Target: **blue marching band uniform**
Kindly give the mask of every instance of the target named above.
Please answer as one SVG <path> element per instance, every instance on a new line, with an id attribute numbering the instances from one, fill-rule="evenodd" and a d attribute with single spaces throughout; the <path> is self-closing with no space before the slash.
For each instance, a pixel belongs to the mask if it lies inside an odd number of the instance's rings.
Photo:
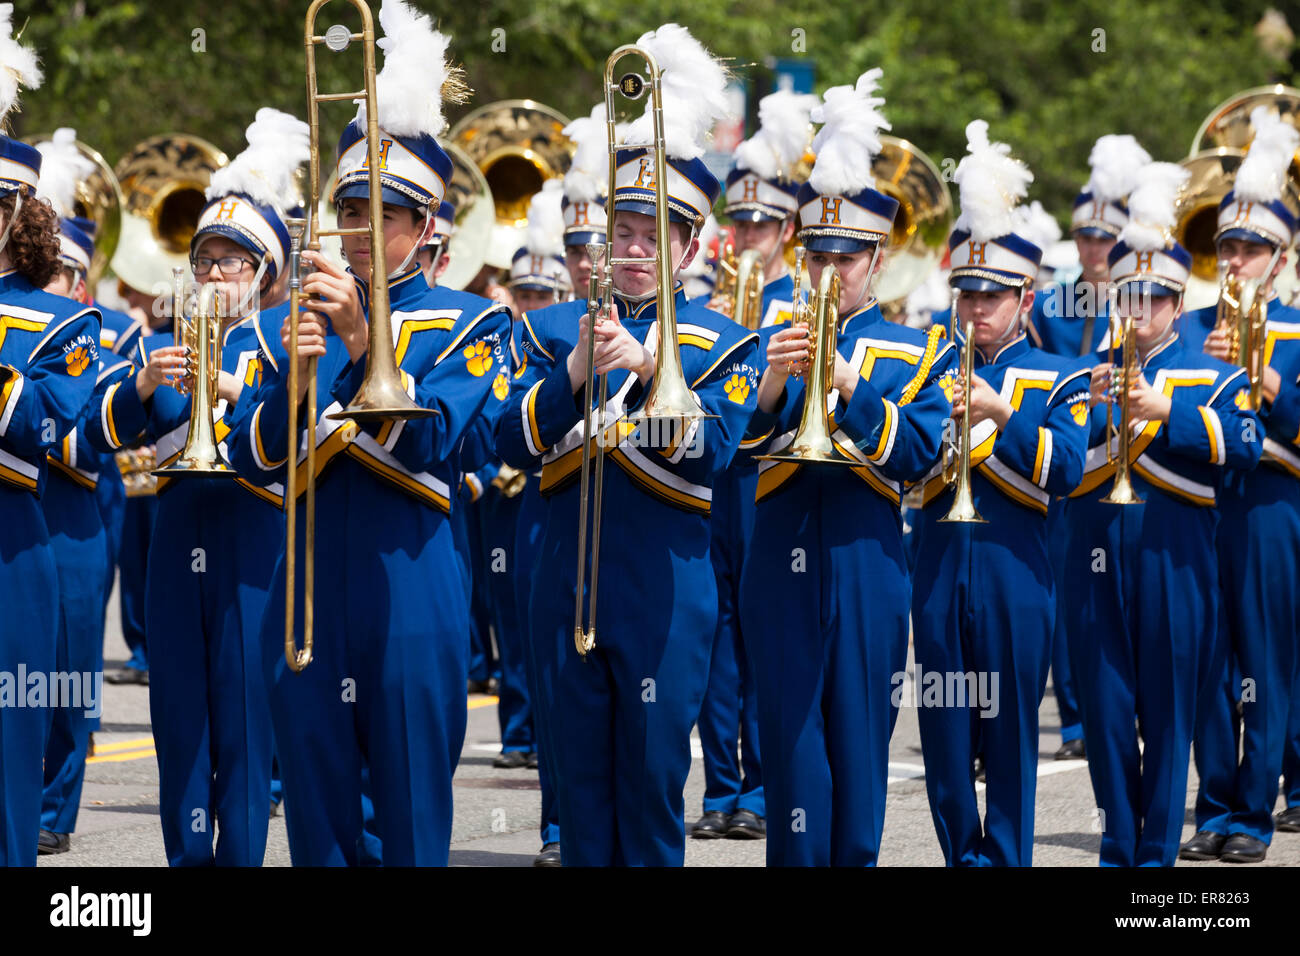
<path id="1" fill-rule="evenodd" d="M 392 332 L 403 387 L 432 416 L 361 425 L 341 417 L 367 374 L 368 267 L 304 259 L 303 330 L 319 329 L 319 417 L 288 433 L 288 356 L 289 173 L 305 154 L 305 124 L 260 110 L 245 153 L 213 178 L 190 251 L 198 281 L 220 282 L 235 306 L 220 328 L 215 425 L 228 476 L 160 476 L 155 497 L 127 499 L 114 456 L 144 441 L 164 468 L 181 457 L 193 408 L 169 333 L 92 302 L 81 285 L 94 254 L 94 223 L 57 209 L 61 263 L 26 275 L 10 259 L 11 219 L 33 216 L 40 169 L 58 155 L 0 136 L 0 621 L 0 865 L 34 865 L 38 852 L 63 852 L 74 832 L 103 670 L 102 624 L 118 563 L 124 631 L 151 698 L 165 855 L 170 865 L 261 865 L 275 759 L 282 775 L 290 851 L 295 865 L 447 865 L 473 655 L 491 654 L 487 621 L 471 646 L 475 584 L 501 656 L 501 767 L 537 767 L 541 788 L 538 865 L 682 865 L 687 835 L 765 838 L 769 865 L 875 865 L 880 859 L 892 733 L 907 690 L 909 627 L 927 795 L 940 849 L 948 866 L 1031 865 L 1041 702 L 1052 669 L 1065 756 L 1087 756 L 1104 865 L 1172 865 L 1177 858 L 1260 861 L 1275 832 L 1300 829 L 1300 313 L 1268 290 L 1262 402 L 1253 406 L 1246 370 L 1227 362 L 1214 308 L 1181 315 L 1191 256 L 1169 236 L 1176 173 L 1126 137 L 1102 137 L 1071 219 L 1074 237 L 1109 248 L 1082 278 L 1031 294 L 1042 254 L 1011 215 L 1033 177 L 975 122 L 957 176 L 964 215 L 949 240 L 954 334 L 887 323 L 871 292 L 900 204 L 876 188 L 869 164 L 885 124 L 876 70 L 817 99 L 774 93 L 724 185 L 732 222 L 795 231 L 808 256 L 805 289 L 833 264 L 842 281 L 828 394 L 807 397 L 804 370 L 775 357 L 806 346 L 810 311 L 778 260 L 782 242 L 760 246 L 768 279 L 753 331 L 686 295 L 677 277 L 723 188 L 684 131 L 711 125 L 715 97 L 677 104 L 711 121 L 674 126 L 666 150 L 678 343 L 687 384 L 708 417 L 670 435 L 628 419 L 646 403 L 657 358 L 660 303 L 620 266 L 595 335 L 621 347 L 604 407 L 584 387 L 588 244 L 611 242 L 616 257 L 650 254 L 658 192 L 643 121 L 630 127 L 608 184 L 603 106 L 565 130 L 580 147 L 562 187 L 545 190 L 557 211 L 551 236 L 521 248 L 510 278 L 518 309 L 437 285 L 412 259 L 433 234 L 449 239 L 451 159 L 438 143 L 445 62 L 429 63 L 427 111 L 380 100 L 381 168 L 372 171 L 360 115 L 339 139 L 334 203 L 342 216 L 364 217 L 374 174 L 398 236 L 387 241 Z M 1283 263 L 1298 226 L 1281 199 L 1257 189 L 1258 150 L 1218 210 L 1218 253 L 1249 279 Z M 285 507 L 303 513 L 308 443 L 315 448 L 318 507 L 314 661 L 298 674 L 284 660 Z M 575 645 L 573 619 L 583 452 L 607 455 L 595 646 Z M 944 449 L 957 394 L 971 419 L 970 492 L 984 523 L 942 521 L 955 499 Z M 717 80 L 710 54 L 672 24 L 642 37 L 665 72 L 699 70 L 696 87 Z M 786 459 L 808 402 L 823 401 L 838 464 Z M 1118 371 L 1127 357 L 1136 368 L 1126 466 L 1140 504 L 1109 503 L 1122 449 Z M 704 816 L 691 828 L 683 799 L 695 726 L 703 749 Z M 1193 743 L 1199 781 L 1193 838 L 1180 848 Z M 49 674 L 47 701 L 29 704 L 13 674 Z M 817 160 L 806 183 L 796 176 L 812 109 Z M 908 489 L 919 489 L 910 562 L 900 507 Z M 429 19 L 415 16 L 392 44 L 429 40 Z M 1300 138 L 1254 116 L 1259 135 L 1295 148 Z M 59 674 L 81 676 L 80 700 L 53 697 Z M 980 816 L 974 760 L 986 766 L 985 814 Z M 967 194 L 1000 192 L 1006 217 Z M 960 381 L 962 349 L 972 349 L 973 381 Z M 283 500 L 291 466 L 300 498 Z"/>

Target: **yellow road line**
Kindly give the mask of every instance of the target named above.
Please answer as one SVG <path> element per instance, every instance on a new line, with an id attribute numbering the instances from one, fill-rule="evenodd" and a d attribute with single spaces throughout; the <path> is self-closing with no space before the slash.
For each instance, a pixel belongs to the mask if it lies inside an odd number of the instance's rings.
<path id="1" fill-rule="evenodd" d="M 467 709 L 471 710 L 494 705 L 498 703 L 499 699 L 496 695 L 476 700 L 468 700 Z"/>
<path id="2" fill-rule="evenodd" d="M 124 741 L 100 744 L 97 741 L 95 749 L 96 754 L 136 749 L 142 747 L 154 747 L 154 737 L 148 737 Z"/>
<path id="3" fill-rule="evenodd" d="M 91 757 L 87 759 L 87 763 L 91 764 L 113 762 L 122 762 L 152 757 L 156 756 L 156 750 L 151 747 L 142 751 L 136 751 Z"/>

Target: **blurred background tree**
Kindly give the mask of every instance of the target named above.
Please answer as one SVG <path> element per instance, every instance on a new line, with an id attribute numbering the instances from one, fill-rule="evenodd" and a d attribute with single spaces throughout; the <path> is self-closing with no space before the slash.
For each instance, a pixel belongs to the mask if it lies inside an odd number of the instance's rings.
<path id="1" fill-rule="evenodd" d="M 720 3 L 674 0 L 648 4 L 619 0 L 466 0 L 460 3 L 414 0 L 453 36 L 452 53 L 465 66 L 476 105 L 506 98 L 531 97 L 573 116 L 587 113 L 598 98 L 602 63 L 610 50 L 667 21 L 683 23 L 748 83 L 751 126 L 758 96 L 771 90 L 773 58 L 811 60 L 817 93 L 879 65 L 893 133 L 915 141 L 939 163 L 963 156 L 965 124 L 980 116 L 1037 174 L 1031 194 L 1065 222 L 1073 196 L 1087 176 L 1087 156 L 1093 140 L 1106 132 L 1132 132 L 1157 159 L 1177 160 L 1186 154 L 1200 120 L 1219 102 L 1241 89 L 1271 82 L 1295 83 L 1300 60 L 1294 33 L 1300 14 L 1292 4 L 1284 15 L 1265 0 L 1142 0 L 1132 3 L 1031 0 L 840 0 L 832 4 L 759 0 Z M 30 16 L 23 38 L 40 52 L 47 77 L 44 88 L 28 94 L 12 124 L 20 136 L 69 125 L 111 162 L 147 135 L 178 130 L 203 136 L 233 155 L 243 146 L 243 131 L 260 105 L 305 114 L 301 27 L 306 0 L 136 0 L 124 3 L 49 0 L 14 17 Z M 359 65 L 359 57 L 321 54 L 323 90 L 358 85 L 343 59 Z M 326 112 L 327 133 L 335 136 L 348 117 L 346 107 Z M 321 19 L 355 22 L 347 4 L 337 3 Z M 448 111 L 452 121 L 469 107 Z"/>

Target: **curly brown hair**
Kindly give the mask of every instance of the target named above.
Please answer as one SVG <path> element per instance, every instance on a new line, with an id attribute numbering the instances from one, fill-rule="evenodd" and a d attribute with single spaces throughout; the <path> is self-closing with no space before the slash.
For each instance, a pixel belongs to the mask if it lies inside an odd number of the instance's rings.
<path id="1" fill-rule="evenodd" d="M 26 277 L 36 288 L 44 289 L 61 269 L 58 218 L 49 204 L 30 195 L 25 195 L 3 251 L 14 269 Z M 13 213 L 15 197 L 11 194 L 0 199 L 0 212 L 3 216 L 3 222 L 8 222 Z"/>

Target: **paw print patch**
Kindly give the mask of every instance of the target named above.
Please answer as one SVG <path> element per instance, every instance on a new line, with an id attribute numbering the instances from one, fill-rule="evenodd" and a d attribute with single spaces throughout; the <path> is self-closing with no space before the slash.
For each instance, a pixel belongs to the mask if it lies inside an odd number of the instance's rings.
<path id="1" fill-rule="evenodd" d="M 1086 424 L 1088 416 L 1088 405 L 1087 400 L 1078 400 L 1070 406 L 1070 412 L 1077 425 L 1082 426 Z"/>
<path id="2" fill-rule="evenodd" d="M 69 375 L 76 377 L 80 376 L 90 364 L 91 358 L 89 349 L 83 345 L 79 345 L 64 356 Z"/>
<path id="3" fill-rule="evenodd" d="M 1250 405 L 1249 397 L 1246 389 L 1243 388 L 1237 391 L 1234 397 L 1234 403 L 1238 409 L 1243 410 L 1249 409 Z"/>
<path id="4" fill-rule="evenodd" d="M 469 372 L 476 377 L 483 377 L 492 366 L 493 360 L 492 354 L 487 342 L 479 341 L 464 348 L 463 352 Z"/>
<path id="5" fill-rule="evenodd" d="M 498 373 L 493 383 L 493 393 L 497 400 L 504 401 L 509 393 L 509 387 L 507 375 L 503 371 Z"/>
<path id="6" fill-rule="evenodd" d="M 729 399 L 738 404 L 743 404 L 748 398 L 750 391 L 750 385 L 747 379 L 739 374 L 733 374 L 725 384 L 724 389 Z"/>
<path id="7" fill-rule="evenodd" d="M 951 404 L 953 397 L 956 377 L 951 373 L 947 373 L 940 379 L 938 384 L 943 391 L 947 400 Z"/>

